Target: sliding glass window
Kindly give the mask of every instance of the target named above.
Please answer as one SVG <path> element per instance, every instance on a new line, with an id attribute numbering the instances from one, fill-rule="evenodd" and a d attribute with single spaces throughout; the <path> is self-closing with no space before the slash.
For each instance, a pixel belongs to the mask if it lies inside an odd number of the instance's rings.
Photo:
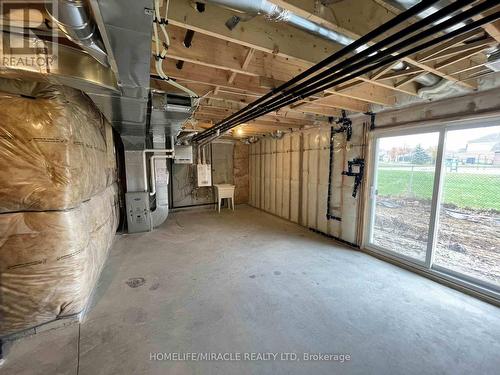
<path id="1" fill-rule="evenodd" d="M 417 136 L 410 135 L 380 138 L 378 142 L 377 162 L 375 171 L 376 177 L 376 203 L 374 209 L 374 219 L 372 231 L 372 243 L 379 247 L 406 257 L 414 259 L 423 263 L 426 258 L 428 244 L 431 210 L 431 202 L 434 182 L 436 155 L 439 133 L 424 133 Z"/>
<path id="2" fill-rule="evenodd" d="M 436 246 L 433 265 L 437 269 L 446 269 L 471 278 L 476 278 L 484 282 L 500 285 L 500 126 L 448 131 L 446 135 L 442 184 L 441 185 L 442 195 L 440 204 Z"/>
<path id="3" fill-rule="evenodd" d="M 500 125 L 490 122 L 483 125 L 476 123 L 436 126 L 424 132 L 407 130 L 403 133 L 397 130 L 385 131 L 374 137 L 371 167 L 369 228 L 366 244 L 367 248 L 416 265 L 420 268 L 446 276 L 456 281 L 491 291 L 497 299 L 500 288 Z"/>

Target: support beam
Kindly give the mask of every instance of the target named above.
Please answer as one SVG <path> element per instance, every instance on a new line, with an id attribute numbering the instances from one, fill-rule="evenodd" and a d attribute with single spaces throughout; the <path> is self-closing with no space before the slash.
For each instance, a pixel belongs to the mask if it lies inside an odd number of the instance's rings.
<path id="1" fill-rule="evenodd" d="M 258 95 L 262 95 L 268 92 L 271 87 L 263 87 L 259 77 L 240 75 L 234 78 L 232 82 L 228 82 L 228 78 L 227 71 L 206 67 L 202 67 L 189 63 L 185 63 L 182 70 L 177 69 L 175 66 L 175 61 L 166 59 L 163 63 L 163 67 L 165 72 L 169 77 L 174 78 L 181 82 L 198 83 L 223 88 L 228 88 L 232 90 L 247 91 Z"/>
<path id="2" fill-rule="evenodd" d="M 234 72 L 231 72 L 229 76 L 228 81 L 229 84 L 233 84 L 235 77 L 236 79 L 236 74 L 238 73 Z"/>
<path id="3" fill-rule="evenodd" d="M 200 13 L 190 6 L 189 1 L 185 0 L 170 0 L 168 17 L 171 24 L 189 29 L 262 51 L 284 57 L 292 57 L 307 62 L 318 62 L 341 48 L 332 42 L 315 37 L 303 31 L 283 23 L 268 22 L 264 17 L 255 17 L 247 22 L 242 22 L 231 31 L 225 26 L 225 22 L 234 15 L 234 12 L 212 4 L 207 4 L 205 11 Z"/>
<path id="4" fill-rule="evenodd" d="M 334 92 L 338 95 L 344 96 L 349 98 L 353 98 L 357 99 L 361 97 L 365 97 L 367 101 L 378 104 L 386 106 L 393 106 L 395 103 L 395 92 L 392 90 L 369 83 L 365 83 L 363 86 L 354 84 L 351 84 L 346 86 L 336 87 Z"/>
<path id="5" fill-rule="evenodd" d="M 219 98 L 210 97 L 206 97 L 201 100 L 200 105 L 203 109 L 207 108 L 209 109 L 213 108 L 218 109 L 226 109 L 232 112 L 239 110 L 245 106 L 245 104 L 237 101 L 233 101 L 225 99 Z M 312 121 L 322 121 L 326 122 L 328 120 L 325 116 L 306 114 L 303 113 L 300 108 L 284 108 L 276 112 L 271 112 L 270 115 L 282 118 L 301 120 Z"/>
<path id="6" fill-rule="evenodd" d="M 437 62 L 435 66 L 437 70 L 438 69 L 441 69 L 448 66 L 455 64 L 460 61 L 467 59 L 476 54 L 482 51 L 486 48 L 485 46 L 481 46 L 473 49 L 468 50 L 459 54 L 457 54 L 443 61 Z"/>
<path id="7" fill-rule="evenodd" d="M 275 121 L 276 123 L 280 123 L 293 124 L 298 126 L 305 125 L 313 125 L 315 121 L 314 119 L 308 119 L 303 116 L 297 119 L 290 116 L 289 117 L 287 112 L 275 112 L 264 115 L 258 119 L 262 120 Z M 196 112 L 197 116 L 198 115 L 212 116 L 213 119 L 222 119 L 230 115 L 237 110 L 215 107 L 201 105 Z"/>
<path id="8" fill-rule="evenodd" d="M 313 104 L 310 104 L 302 103 L 298 106 L 294 107 L 294 109 L 302 111 L 308 113 L 321 114 L 327 116 L 338 116 L 341 114 L 341 110 L 331 107 L 321 106 Z"/>
<path id="9" fill-rule="evenodd" d="M 399 78 L 404 76 L 411 75 L 422 72 L 422 71 L 426 72 L 421 68 L 411 67 L 403 70 L 395 71 L 394 71 L 387 73 L 383 75 L 378 79 L 382 80 L 387 79 L 392 79 Z"/>
<path id="10" fill-rule="evenodd" d="M 167 92 L 174 93 L 180 93 L 185 94 L 184 92 L 176 88 L 160 78 L 155 78 L 153 76 L 150 81 L 150 85 L 151 89 L 154 89 Z M 184 83 L 183 85 L 199 95 L 199 96 L 203 96 L 213 92 L 214 87 L 210 85 L 206 85 L 199 83 Z"/>
<path id="11" fill-rule="evenodd" d="M 288 128 L 281 125 L 275 125 L 263 123 L 256 122 L 252 122 L 247 124 L 237 127 L 243 129 L 243 135 L 239 138 L 243 138 L 254 135 L 265 135 L 277 130 L 281 130 L 284 131 L 292 129 L 297 129 L 299 128 L 292 127 Z M 198 127 L 205 129 L 210 128 L 215 125 L 213 121 L 205 120 L 198 120 Z"/>
<path id="12" fill-rule="evenodd" d="M 244 71 L 246 71 L 254 55 L 256 49 L 250 48 L 247 53 L 244 60 L 243 61 L 241 66 Z"/>
<path id="13" fill-rule="evenodd" d="M 263 74 L 262 70 L 249 71 L 242 68 L 242 64 L 248 52 L 248 48 L 238 44 L 230 42 L 200 33 L 196 33 L 194 37 L 191 48 L 184 48 L 183 41 L 186 29 L 172 25 L 168 25 L 168 31 L 170 40 L 170 44 L 167 55 L 167 59 L 181 60 L 186 62 L 198 64 L 204 66 L 220 69 L 224 69 L 233 72 L 258 76 Z"/>
<path id="14" fill-rule="evenodd" d="M 500 43 L 500 20 L 497 21 L 492 23 L 484 26 L 484 28 L 488 33 L 491 36 L 498 42 Z"/>
<path id="15" fill-rule="evenodd" d="M 445 49 L 438 53 L 436 53 L 424 60 L 427 61 L 452 57 L 456 55 L 460 55 L 465 54 L 470 51 L 475 51 L 471 55 L 476 53 L 497 43 L 493 38 L 487 38 L 478 41 L 457 46 Z M 424 62 L 423 60 L 419 60 L 420 62 Z"/>
<path id="16" fill-rule="evenodd" d="M 354 39 L 358 38 L 393 18 L 397 13 L 389 6 L 384 6 L 380 4 L 381 0 L 360 0 L 340 1 L 328 6 L 319 5 L 316 0 L 274 0 L 278 5 L 312 21 L 350 36 Z M 414 61 L 414 57 L 406 57 L 403 61 L 456 83 L 467 88 L 474 89 L 477 85 L 466 82 L 462 82 L 451 76 L 443 73 L 433 67 Z M 402 28 L 408 26 L 408 21 L 400 26 Z"/>
<path id="17" fill-rule="evenodd" d="M 373 80 L 379 79 L 385 74 L 391 70 L 396 63 L 389 63 L 391 64 L 387 64 L 385 67 L 381 68 L 372 74 L 370 78 Z"/>
<path id="18" fill-rule="evenodd" d="M 448 41 L 443 43 L 438 46 L 416 55 L 415 59 L 420 62 L 424 62 L 431 59 L 437 54 L 444 52 L 453 47 L 464 42 L 474 36 L 478 34 L 484 32 L 481 30 L 473 30 L 462 35 L 456 37 Z"/>
<path id="19" fill-rule="evenodd" d="M 397 81 L 395 85 L 395 86 L 399 87 L 407 84 L 414 81 L 420 77 L 428 73 L 424 71 L 417 73 L 410 75 L 409 75 L 402 79 Z"/>
<path id="20" fill-rule="evenodd" d="M 339 45 L 310 34 L 281 22 L 277 23 L 272 23 L 258 16 L 247 22 L 241 23 L 235 29 L 231 31 L 226 28 L 224 22 L 234 14 L 223 8 L 209 4 L 204 13 L 199 13 L 195 10 L 184 0 L 171 0 L 169 10 L 169 22 L 174 25 L 191 29 L 204 34 L 248 47 L 287 59 L 296 60 L 304 64 L 304 69 L 320 61 L 340 49 Z M 364 91 L 373 91 L 369 86 L 367 90 L 357 90 L 357 99 L 367 100 L 379 104 L 385 101 L 380 97 L 373 101 L 373 95 L 364 95 Z M 384 88 L 391 88 L 387 82 L 370 81 L 367 77 L 363 80 L 369 80 L 372 85 L 378 85 Z M 416 91 L 409 88 L 400 89 L 392 87 L 392 89 L 410 94 L 416 95 Z M 360 86 L 365 87 L 363 83 L 359 81 Z M 293 77 L 287 77 L 285 81 Z"/>
<path id="21" fill-rule="evenodd" d="M 241 65 L 242 70 L 245 71 L 246 71 L 250 62 L 251 61 L 255 50 L 253 48 L 249 48 L 247 53 Z M 233 73 L 232 71 L 228 80 L 228 83 L 232 84 L 235 78 L 237 73 L 233 71 Z"/>
<path id="22" fill-rule="evenodd" d="M 310 102 L 309 104 L 312 104 L 318 106 L 349 110 L 355 112 L 365 112 L 369 111 L 369 103 L 361 101 L 347 97 L 340 96 L 335 94 L 336 95 L 328 95 Z"/>
<path id="23" fill-rule="evenodd" d="M 308 124 L 300 124 L 292 123 L 281 121 L 276 121 L 273 119 L 257 119 L 247 123 L 250 124 L 258 124 L 269 128 L 274 130 L 279 129 L 291 129 L 289 128 L 299 129 L 303 127 Z M 195 113 L 194 117 L 196 120 L 216 123 L 218 121 L 222 120 L 221 116 L 211 114 L 199 113 Z"/>

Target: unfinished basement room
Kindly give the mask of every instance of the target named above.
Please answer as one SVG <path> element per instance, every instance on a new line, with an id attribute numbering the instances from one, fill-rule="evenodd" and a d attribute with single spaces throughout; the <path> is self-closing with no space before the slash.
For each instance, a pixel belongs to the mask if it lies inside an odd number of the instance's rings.
<path id="1" fill-rule="evenodd" d="M 0 371 L 0 375 L 351 375 L 500 375 L 500 0 L 0 0 Z"/>

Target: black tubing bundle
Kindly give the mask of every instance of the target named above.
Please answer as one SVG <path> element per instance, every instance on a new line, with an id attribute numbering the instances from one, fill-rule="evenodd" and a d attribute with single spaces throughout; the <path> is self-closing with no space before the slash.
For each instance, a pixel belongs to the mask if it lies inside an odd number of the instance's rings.
<path id="1" fill-rule="evenodd" d="M 500 10 L 459 27 L 457 25 L 499 5 L 497 0 L 486 0 L 473 5 L 477 0 L 458 0 L 401 30 L 397 31 L 374 44 L 375 39 L 428 8 L 440 0 L 424 0 L 372 31 L 303 72 L 210 128 L 193 137 L 193 142 L 201 143 L 221 135 L 236 126 L 299 101 L 333 87 L 352 80 L 365 74 L 407 57 L 492 22 L 500 18 Z M 343 60 L 339 61 L 353 52 L 357 52 Z M 364 48 L 369 43 L 374 43 L 369 47 Z M 453 27 L 453 31 L 445 31 Z"/>

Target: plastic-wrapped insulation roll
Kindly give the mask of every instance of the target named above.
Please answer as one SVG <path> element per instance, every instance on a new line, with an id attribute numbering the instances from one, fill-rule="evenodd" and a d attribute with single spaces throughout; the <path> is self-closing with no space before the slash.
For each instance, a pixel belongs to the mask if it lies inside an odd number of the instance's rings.
<path id="1" fill-rule="evenodd" d="M 77 90 L 61 86 L 54 86 L 44 83 L 0 79 L 0 177 L 0 212 L 25 211 L 60 210 L 75 207 L 83 201 L 102 191 L 116 179 L 115 157 L 112 145 L 112 132 L 111 127 L 89 98 Z"/>
<path id="2" fill-rule="evenodd" d="M 116 163 L 111 125 L 103 117 L 88 97 L 78 90 L 43 83 L 0 79 L 0 338 L 64 317 L 81 313 L 86 307 L 114 237 L 118 223 L 118 189 L 116 183 Z"/>

